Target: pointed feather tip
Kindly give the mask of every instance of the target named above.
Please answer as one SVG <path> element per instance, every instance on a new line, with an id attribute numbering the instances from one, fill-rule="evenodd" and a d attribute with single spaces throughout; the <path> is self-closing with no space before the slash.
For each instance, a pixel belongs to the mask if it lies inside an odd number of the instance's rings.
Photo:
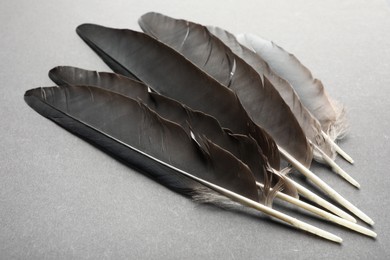
<path id="1" fill-rule="evenodd" d="M 314 145 L 313 146 L 313 147 L 318 154 L 322 157 L 322 160 L 331 167 L 332 171 L 338 174 L 339 175 L 351 184 L 358 189 L 360 189 L 360 184 L 351 176 L 346 172 L 335 162 L 333 158 L 331 158 L 318 147 Z"/>
<path id="2" fill-rule="evenodd" d="M 33 95 L 33 93 L 34 89 L 31 89 L 27 90 L 24 94 L 24 99 L 26 99 L 26 97 L 29 97 Z"/>
<path id="3" fill-rule="evenodd" d="M 24 100 L 28 106 L 29 106 L 34 110 L 36 110 L 39 114 L 40 112 L 38 107 L 37 109 L 37 105 L 42 99 L 46 99 L 46 96 L 44 91 L 42 87 L 37 87 L 39 88 L 30 89 L 25 92 L 24 96 Z"/>
<path id="4" fill-rule="evenodd" d="M 69 77 L 69 75 L 76 76 L 74 75 L 79 75 L 80 68 L 69 66 L 57 66 L 55 67 L 54 67 L 48 71 L 48 77 L 55 83 L 59 86 L 63 84 L 65 78 Z"/>
<path id="5" fill-rule="evenodd" d="M 336 152 L 343 158 L 348 162 L 353 165 L 355 162 L 351 156 L 349 155 L 342 149 L 336 144 L 334 142 Z"/>
<path id="6" fill-rule="evenodd" d="M 61 71 L 62 68 L 66 66 L 57 66 L 49 70 L 48 75 L 49 78 L 54 82 L 56 81 L 58 77 L 57 76 L 58 72 Z"/>
<path id="7" fill-rule="evenodd" d="M 151 19 L 153 16 L 157 16 L 157 15 L 161 16 L 162 14 L 155 12 L 148 12 L 146 13 L 139 17 L 141 18 L 138 19 L 138 23 L 143 22 L 143 21 Z"/>
<path id="8" fill-rule="evenodd" d="M 95 49 L 91 46 L 90 39 L 89 39 L 93 33 L 92 31 L 97 25 L 86 23 L 85 23 L 76 27 L 76 32 L 82 40 L 94 50 Z"/>
<path id="9" fill-rule="evenodd" d="M 27 90 L 24 95 L 24 99 L 26 103 L 30 105 L 30 103 L 29 103 L 31 98 L 34 97 L 38 97 L 43 95 L 38 95 L 41 94 L 42 88 L 40 87 L 37 88 L 35 88 Z"/>
<path id="10" fill-rule="evenodd" d="M 57 72 L 58 71 L 66 70 L 79 69 L 76 67 L 64 65 L 59 65 L 61 66 L 56 66 L 49 70 L 48 75 L 50 75 Z"/>
<path id="11" fill-rule="evenodd" d="M 336 236 L 333 241 L 340 244 L 344 241 L 343 240 L 341 237 L 338 237 Z"/>
<path id="12" fill-rule="evenodd" d="M 138 19 L 138 24 L 142 30 L 143 31 L 153 37 L 154 37 L 153 32 L 149 25 L 152 24 L 157 23 L 154 20 L 155 17 L 159 17 L 159 18 L 163 17 L 163 15 L 159 13 L 153 12 L 147 12 Z M 156 21 L 159 22 L 159 20 Z"/>
<path id="13" fill-rule="evenodd" d="M 90 27 L 91 27 L 92 24 L 88 23 L 84 23 L 76 27 L 76 32 L 78 33 L 82 32 Z"/>
<path id="14" fill-rule="evenodd" d="M 102 26 L 95 24 L 89 23 L 85 23 L 76 27 L 76 32 L 83 40 L 88 34 L 92 33 L 92 30 L 102 27 Z"/>
<path id="15" fill-rule="evenodd" d="M 334 137 L 331 137 L 326 133 L 323 131 L 321 132 L 324 138 L 329 142 L 330 142 L 334 150 L 341 156 L 351 164 L 354 164 L 354 162 L 353 158 L 349 155 L 338 145 L 334 139 L 331 139 Z M 336 158 L 332 158 L 333 160 Z"/>

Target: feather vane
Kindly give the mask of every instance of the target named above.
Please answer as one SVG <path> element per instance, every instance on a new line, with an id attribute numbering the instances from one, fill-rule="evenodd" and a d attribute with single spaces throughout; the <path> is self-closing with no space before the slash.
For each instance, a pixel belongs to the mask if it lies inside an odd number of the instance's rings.
<path id="1" fill-rule="evenodd" d="M 301 63 L 293 54 L 289 53 L 273 42 L 268 41 L 253 34 L 241 34 L 237 36 L 239 41 L 255 52 L 265 60 L 270 66 L 274 72 L 291 83 L 303 103 L 306 107 L 319 121 L 323 130 L 333 139 L 342 138 L 347 130 L 344 107 L 337 102 L 331 99 L 320 80 L 314 78 L 310 70 Z"/>

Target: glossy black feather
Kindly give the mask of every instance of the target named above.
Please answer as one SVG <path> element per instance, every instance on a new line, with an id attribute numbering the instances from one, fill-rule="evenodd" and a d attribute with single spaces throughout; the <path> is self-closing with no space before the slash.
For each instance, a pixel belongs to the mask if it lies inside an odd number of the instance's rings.
<path id="1" fill-rule="evenodd" d="M 33 89 L 26 92 L 25 100 L 34 110 L 68 130 L 97 145 L 120 159 L 146 171 L 159 181 L 171 188 L 192 195 L 196 195 L 205 187 L 198 182 L 183 175 L 182 171 L 237 193 L 258 202 L 259 197 L 253 176 L 249 168 L 238 160 L 234 156 L 205 139 L 200 139 L 196 142 L 178 125 L 162 118 L 141 103 L 130 99 L 118 94 L 94 87 L 74 86 L 66 87 L 53 87 Z"/>

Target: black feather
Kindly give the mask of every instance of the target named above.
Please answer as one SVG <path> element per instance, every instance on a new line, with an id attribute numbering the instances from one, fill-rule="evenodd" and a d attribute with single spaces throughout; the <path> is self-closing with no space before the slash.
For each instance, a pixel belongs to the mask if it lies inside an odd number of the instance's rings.
<path id="1" fill-rule="evenodd" d="M 211 188 L 196 180 L 196 178 L 209 182 L 239 194 L 255 201 L 259 200 L 254 178 L 249 168 L 232 155 L 206 139 L 199 139 L 197 143 L 178 125 L 162 118 L 141 103 L 112 92 L 93 87 L 74 86 L 66 87 L 53 87 L 33 89 L 26 92 L 25 100 L 34 110 L 68 130 L 97 145 L 120 159 L 148 172 L 155 178 L 170 188 L 193 196 Z"/>

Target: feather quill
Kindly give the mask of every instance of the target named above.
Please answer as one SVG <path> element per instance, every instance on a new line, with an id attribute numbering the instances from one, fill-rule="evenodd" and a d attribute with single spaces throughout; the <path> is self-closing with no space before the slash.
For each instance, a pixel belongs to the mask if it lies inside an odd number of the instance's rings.
<path id="1" fill-rule="evenodd" d="M 179 20 L 157 13 L 147 13 L 139 18 L 139 24 L 144 32 L 173 48 L 223 85 L 233 90 L 254 122 L 264 128 L 274 139 L 279 146 L 280 146 L 305 166 L 309 168 L 312 157 L 312 151 L 299 124 L 289 108 L 267 78 L 262 78 L 263 74 L 260 75 L 250 66 L 246 62 L 236 55 L 216 37 L 211 34 L 204 26 L 184 20 Z"/>
<path id="2" fill-rule="evenodd" d="M 258 193 L 253 176 L 249 168 L 232 155 L 206 139 L 195 140 L 184 131 L 179 125 L 163 119 L 139 102 L 132 100 L 121 95 L 94 87 L 72 86 L 65 87 L 53 87 L 33 89 L 25 92 L 25 100 L 34 110 L 68 130 L 80 136 L 128 163 L 146 171 L 156 179 L 170 188 L 195 197 L 199 195 L 210 197 L 210 191 L 216 192 L 242 204 L 256 209 L 287 222 L 297 227 L 336 242 L 342 242 L 341 238 L 257 203 Z"/>
<path id="3" fill-rule="evenodd" d="M 283 78 L 290 82 L 299 96 L 302 102 L 306 107 L 319 121 L 323 130 L 334 140 L 343 137 L 347 128 L 345 117 L 345 108 L 337 102 L 331 99 L 320 80 L 314 78 L 310 70 L 301 63 L 293 54 L 289 53 L 279 46 L 274 43 L 261 38 L 253 34 L 241 34 L 236 37 L 241 43 L 251 49 L 264 59 L 269 64 L 273 71 Z"/>
<path id="4" fill-rule="evenodd" d="M 261 199 L 267 206 L 271 205 L 273 199 L 280 187 L 285 193 L 293 197 L 297 197 L 297 192 L 295 186 L 279 172 L 271 168 L 261 150 L 253 138 L 243 135 L 234 134 L 227 130 L 222 128 L 216 119 L 199 111 L 195 111 L 176 101 L 155 93 L 148 92 L 147 86 L 142 83 L 117 74 L 84 70 L 79 68 L 63 66 L 51 69 L 48 76 L 59 86 L 74 85 L 87 85 L 102 88 L 125 96 L 140 101 L 163 118 L 169 120 L 178 124 L 186 130 L 188 134 L 192 133 L 200 137 L 205 137 L 222 148 L 230 152 L 244 163 L 249 166 L 256 180 L 264 185 L 263 195 Z"/>

